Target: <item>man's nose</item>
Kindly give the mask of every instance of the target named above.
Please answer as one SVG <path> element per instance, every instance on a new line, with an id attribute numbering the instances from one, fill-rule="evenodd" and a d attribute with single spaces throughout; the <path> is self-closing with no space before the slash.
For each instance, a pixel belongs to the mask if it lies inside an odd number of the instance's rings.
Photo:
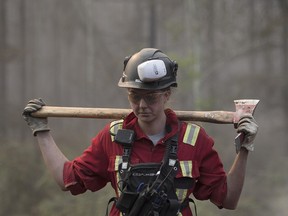
<path id="1" fill-rule="evenodd" d="M 142 97 L 139 103 L 139 106 L 142 107 L 147 107 L 147 103 L 146 102 Z"/>

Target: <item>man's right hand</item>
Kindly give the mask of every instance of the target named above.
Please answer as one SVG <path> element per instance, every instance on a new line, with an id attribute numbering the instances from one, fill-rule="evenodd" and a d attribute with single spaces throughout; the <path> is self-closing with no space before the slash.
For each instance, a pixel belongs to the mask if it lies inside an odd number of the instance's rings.
<path id="1" fill-rule="evenodd" d="M 31 113 L 35 112 L 39 110 L 44 106 L 46 105 L 42 99 L 32 99 L 34 100 L 30 100 L 24 109 L 22 115 L 24 119 L 27 123 L 28 125 L 31 129 L 34 136 L 38 135 L 37 134 L 37 132 L 46 131 L 50 131 L 50 129 L 48 126 L 48 122 L 47 118 L 39 118 L 33 117 L 32 118 Z"/>

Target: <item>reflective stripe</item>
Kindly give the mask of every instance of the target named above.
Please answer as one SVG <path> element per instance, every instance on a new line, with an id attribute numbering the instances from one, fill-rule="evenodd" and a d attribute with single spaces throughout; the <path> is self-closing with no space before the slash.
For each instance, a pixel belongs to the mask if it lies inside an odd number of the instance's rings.
<path id="1" fill-rule="evenodd" d="M 184 201 L 185 197 L 186 198 L 188 190 L 186 189 L 180 189 L 176 188 L 176 194 L 178 198 L 178 199 L 180 202 Z"/>
<path id="2" fill-rule="evenodd" d="M 194 177 L 192 175 L 192 161 L 180 161 L 180 165 L 182 172 L 183 177 L 192 177 L 190 178 Z"/>
<path id="3" fill-rule="evenodd" d="M 116 155 L 115 162 L 115 168 L 114 166 L 116 172 L 117 171 L 118 171 L 119 164 L 122 163 L 122 156 Z"/>
<path id="4" fill-rule="evenodd" d="M 122 129 L 123 123 L 124 120 L 122 118 L 121 120 L 117 120 L 110 123 L 110 130 L 112 143 L 114 141 L 115 137 L 115 135 L 119 129 Z"/>
<path id="5" fill-rule="evenodd" d="M 117 182 L 116 184 L 120 183 L 119 184 L 121 185 L 116 186 L 116 196 L 119 197 L 121 192 L 120 192 L 119 188 L 122 187 L 120 179 L 121 179 L 120 176 L 119 172 L 118 171 L 119 164 L 122 163 L 122 156 L 117 155 L 115 159 L 115 168 L 116 182 Z"/>
<path id="6" fill-rule="evenodd" d="M 183 178 L 184 177 L 191 177 L 192 179 L 192 161 L 180 161 L 180 166 Z M 187 197 L 188 189 L 182 189 L 176 188 L 176 194 L 178 198 L 179 201 L 183 202 L 186 197 Z"/>
<path id="7" fill-rule="evenodd" d="M 187 126 L 183 140 L 184 143 L 189 144 L 193 146 L 195 146 L 196 142 L 200 129 L 200 127 L 194 124 L 189 124 L 188 122 Z"/>

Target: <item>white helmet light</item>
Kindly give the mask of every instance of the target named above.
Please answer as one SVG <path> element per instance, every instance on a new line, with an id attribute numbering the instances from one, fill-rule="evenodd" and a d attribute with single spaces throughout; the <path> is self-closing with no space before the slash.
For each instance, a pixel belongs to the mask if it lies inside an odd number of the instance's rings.
<path id="1" fill-rule="evenodd" d="M 139 79 L 143 82 L 151 82 L 156 81 L 166 76 L 167 72 L 165 64 L 162 60 L 157 59 L 153 59 L 142 63 L 137 67 Z"/>

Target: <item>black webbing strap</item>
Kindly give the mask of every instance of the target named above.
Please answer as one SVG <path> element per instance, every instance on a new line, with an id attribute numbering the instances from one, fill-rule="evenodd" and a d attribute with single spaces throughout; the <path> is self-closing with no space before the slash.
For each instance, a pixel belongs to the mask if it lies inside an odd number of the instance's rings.
<path id="1" fill-rule="evenodd" d="M 159 215 L 164 205 L 169 205 L 169 209 L 168 214 L 174 212 L 173 216 L 179 211 L 180 207 L 180 203 L 176 199 L 174 200 L 178 202 L 173 202 L 173 198 L 169 199 L 167 196 L 171 189 L 174 185 L 173 183 L 179 168 L 179 164 L 177 156 L 178 140 L 178 133 L 172 137 L 165 142 L 166 146 L 165 153 L 161 165 L 159 174 L 154 182 L 146 190 L 141 193 L 131 209 L 128 214 L 130 216 L 143 216 L 149 213 L 149 216 L 151 213 L 155 216 Z M 150 204 L 146 203 L 149 202 Z"/>
<path id="2" fill-rule="evenodd" d="M 169 140 L 166 145 L 166 150 L 164 158 L 164 161 L 163 165 L 160 170 L 160 176 L 162 172 L 164 177 L 165 175 L 165 179 L 163 179 L 165 188 L 166 188 L 167 194 L 174 185 L 174 180 L 178 171 L 179 167 L 178 156 L 177 157 L 178 145 L 178 133 L 175 135 L 170 139 Z M 169 206 L 169 210 L 168 215 L 176 215 L 179 210 L 180 206 L 180 204 L 177 199 L 168 199 Z"/>
<path id="3" fill-rule="evenodd" d="M 163 185 L 164 183 L 167 190 L 168 191 L 173 185 L 174 179 L 176 176 L 178 168 L 178 159 L 177 155 L 178 143 L 178 134 L 177 134 L 172 137 L 166 142 L 166 149 L 162 164 L 160 168 L 160 174 L 158 177 L 155 182 L 161 182 Z M 169 183 L 166 182 L 168 181 Z"/>
<path id="4" fill-rule="evenodd" d="M 117 198 L 115 197 L 113 197 L 109 199 L 106 209 L 106 213 L 105 216 L 108 216 L 108 211 L 110 203 L 113 202 L 115 203 L 117 200 Z"/>
<path id="5" fill-rule="evenodd" d="M 181 211 L 186 208 L 190 206 L 189 205 L 190 202 L 193 203 L 194 207 L 195 216 L 197 216 L 197 209 L 195 201 L 191 198 L 186 198 L 182 203 L 180 208 L 180 212 Z"/>
<path id="6" fill-rule="evenodd" d="M 120 173 L 122 181 L 126 179 L 128 170 L 130 166 L 130 157 L 132 150 L 132 143 L 133 145 L 135 134 L 134 136 L 134 131 L 125 129 L 119 129 L 117 132 L 115 139 L 115 143 L 116 142 L 122 145 L 123 149 L 122 162 L 119 166 Z M 117 135 L 120 134 L 122 135 Z M 125 183 L 124 181 L 123 183 Z"/>

